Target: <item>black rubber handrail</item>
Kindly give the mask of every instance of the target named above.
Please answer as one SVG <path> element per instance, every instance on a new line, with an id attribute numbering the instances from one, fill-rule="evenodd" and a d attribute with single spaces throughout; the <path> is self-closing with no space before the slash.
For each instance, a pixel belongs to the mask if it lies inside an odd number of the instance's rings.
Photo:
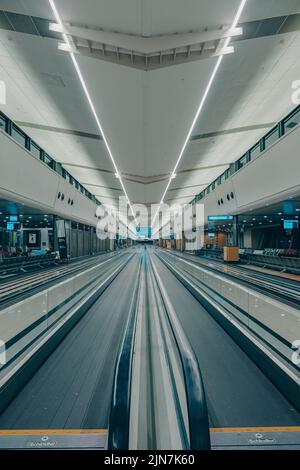
<path id="1" fill-rule="evenodd" d="M 137 309 L 138 297 L 140 281 L 140 276 L 142 261 L 141 256 L 134 289 L 127 323 L 117 359 L 114 376 L 113 393 L 109 420 L 108 447 L 109 450 L 129 450 L 129 445 L 130 410 L 131 400 L 131 386 L 133 359 L 136 327 Z"/>
<path id="2" fill-rule="evenodd" d="M 206 399 L 204 386 L 198 361 L 188 339 L 185 334 L 176 314 L 168 303 L 163 291 L 161 283 L 158 283 L 165 306 L 171 328 L 178 348 L 183 370 L 186 394 L 189 423 L 190 450 L 210 450 L 211 446 L 210 441 L 210 433 Z M 157 278 L 157 273 L 154 268 L 154 273 Z M 159 259 L 160 257 L 156 254 Z"/>

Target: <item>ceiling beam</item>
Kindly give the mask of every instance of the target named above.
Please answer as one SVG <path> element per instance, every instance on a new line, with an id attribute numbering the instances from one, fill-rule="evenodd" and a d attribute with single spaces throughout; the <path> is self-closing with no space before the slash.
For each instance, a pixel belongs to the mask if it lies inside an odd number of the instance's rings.
<path id="1" fill-rule="evenodd" d="M 80 27 L 66 24 L 62 26 L 55 23 L 50 23 L 49 27 L 51 31 L 68 35 L 74 38 L 78 38 L 127 50 L 136 52 L 141 54 L 148 55 L 190 46 L 209 42 L 213 42 L 230 37 L 241 36 L 244 30 L 240 27 L 232 29 L 230 27 L 214 30 L 188 33 L 165 35 L 146 37 L 119 33 Z"/>

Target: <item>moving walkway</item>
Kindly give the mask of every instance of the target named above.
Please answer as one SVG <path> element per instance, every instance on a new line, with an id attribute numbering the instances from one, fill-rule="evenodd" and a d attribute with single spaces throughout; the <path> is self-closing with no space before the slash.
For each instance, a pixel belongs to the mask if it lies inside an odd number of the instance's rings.
<path id="1" fill-rule="evenodd" d="M 143 249 L 139 251 L 127 250 L 121 258 L 113 257 L 107 264 L 105 272 L 97 271 L 97 278 L 77 303 L 73 303 L 69 311 L 61 316 L 60 323 L 50 326 L 45 336 L 39 338 L 34 351 L 31 347 L 13 364 L 2 370 L 0 377 L 0 448 L 62 448 L 157 449 L 272 448 L 300 447 L 300 414 L 292 389 L 286 392 L 278 387 L 275 378 L 267 374 L 263 362 L 254 355 L 211 311 L 225 308 L 215 304 L 217 297 L 210 299 L 211 308 L 203 290 L 201 298 L 196 296 L 196 280 L 180 269 L 163 250 Z"/>

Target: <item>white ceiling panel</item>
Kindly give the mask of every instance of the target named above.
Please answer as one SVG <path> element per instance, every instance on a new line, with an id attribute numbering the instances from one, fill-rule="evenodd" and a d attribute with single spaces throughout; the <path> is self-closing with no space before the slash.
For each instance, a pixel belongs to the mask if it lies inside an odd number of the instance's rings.
<path id="1" fill-rule="evenodd" d="M 167 184 L 167 179 L 151 184 L 143 184 L 131 181 L 140 177 L 150 181 L 152 176 L 170 174 L 174 166 L 214 66 L 216 58 L 182 64 L 147 72 L 95 59 L 76 55 L 78 61 L 120 172 L 124 174 L 124 183 L 132 202 L 158 202 Z M 296 32 L 280 35 L 235 42 L 235 53 L 224 58 L 202 113 L 192 135 L 215 133 L 214 137 L 200 139 L 189 144 L 178 169 L 178 175 L 165 199 L 185 202 L 224 171 L 224 167 L 181 173 L 182 170 L 217 165 L 236 160 L 267 131 L 261 127 L 278 120 L 293 107 L 291 100 L 291 82 L 300 78 L 300 34 Z M 56 159 L 66 164 L 67 169 L 94 194 L 112 203 L 119 192 L 112 188 L 120 188 L 103 142 L 96 139 L 99 132 L 68 54 L 57 50 L 58 41 L 9 31 L 0 30 L 0 79 L 7 83 L 7 105 L 1 108 L 13 119 L 24 123 L 23 128 L 30 135 Z M 56 0 L 56 5 L 65 21 L 90 27 L 147 36 L 219 28 L 232 22 L 240 0 L 86 0 Z M 248 0 L 241 22 L 251 21 L 300 12 L 300 0 Z M 48 0 L 0 0 L 0 9 L 28 15 L 53 18 Z M 100 168 L 114 173 L 98 172 L 89 168 Z"/>

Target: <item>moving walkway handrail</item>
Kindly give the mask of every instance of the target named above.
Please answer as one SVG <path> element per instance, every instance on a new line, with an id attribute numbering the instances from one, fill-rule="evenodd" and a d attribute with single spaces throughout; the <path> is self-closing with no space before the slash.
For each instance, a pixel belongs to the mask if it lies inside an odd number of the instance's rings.
<path id="1" fill-rule="evenodd" d="M 183 370 L 186 394 L 189 423 L 190 450 L 208 450 L 211 448 L 208 416 L 204 385 L 198 361 L 194 352 L 172 307 L 169 303 L 167 298 L 163 291 L 162 283 L 158 282 L 165 305 L 170 325 L 178 348 Z M 154 273 L 157 279 L 159 278 L 156 268 L 152 264 Z"/>
<path id="2" fill-rule="evenodd" d="M 140 279 L 140 274 L 142 262 L 141 258 L 137 275 L 128 319 L 118 356 L 115 369 L 114 377 L 113 392 L 110 415 L 109 422 L 108 445 L 109 450 L 129 450 L 130 407 L 131 401 L 131 384 L 136 325 L 137 309 Z"/>

